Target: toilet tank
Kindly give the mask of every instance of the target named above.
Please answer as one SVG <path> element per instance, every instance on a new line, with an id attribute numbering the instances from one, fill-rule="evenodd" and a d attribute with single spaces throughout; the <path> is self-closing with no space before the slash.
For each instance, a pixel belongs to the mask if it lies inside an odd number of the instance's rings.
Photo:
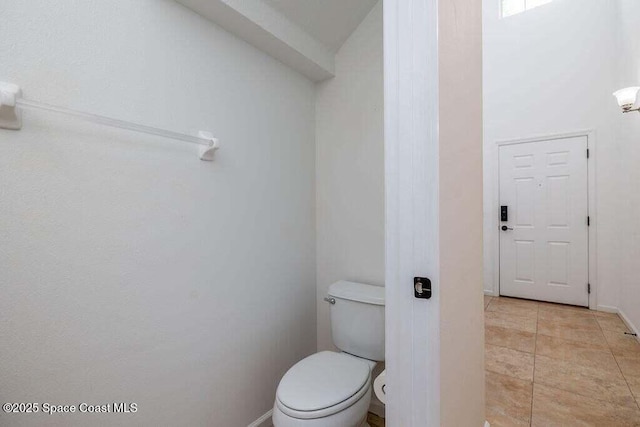
<path id="1" fill-rule="evenodd" d="M 344 281 L 340 281 L 331 285 L 327 294 L 336 301 L 331 306 L 331 323 L 333 343 L 342 351 L 363 358 L 376 361 L 383 361 L 385 354 L 385 312 L 384 287 L 375 286 L 359 283 Z"/>

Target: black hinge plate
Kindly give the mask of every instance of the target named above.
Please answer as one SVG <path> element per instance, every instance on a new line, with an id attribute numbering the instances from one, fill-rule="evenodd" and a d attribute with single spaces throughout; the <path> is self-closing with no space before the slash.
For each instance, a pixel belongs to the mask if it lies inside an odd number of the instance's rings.
<path id="1" fill-rule="evenodd" d="M 591 292 L 591 286 L 589 282 L 587 287 L 588 289 L 588 294 L 592 293 Z"/>
<path id="2" fill-rule="evenodd" d="M 587 216 L 587 225 L 590 226 L 590 216 Z"/>
<path id="3" fill-rule="evenodd" d="M 432 291 L 431 282 L 429 278 L 423 277 L 414 277 L 414 294 L 415 298 L 424 299 L 430 299 L 432 295 Z"/>
<path id="4" fill-rule="evenodd" d="M 586 150 L 587 158 L 591 157 L 590 156 L 590 152 L 589 149 Z"/>

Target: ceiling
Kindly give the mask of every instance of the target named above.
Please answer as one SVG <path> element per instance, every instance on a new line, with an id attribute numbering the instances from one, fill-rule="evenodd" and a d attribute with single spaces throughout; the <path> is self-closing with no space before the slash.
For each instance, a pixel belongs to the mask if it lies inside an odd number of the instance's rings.
<path id="1" fill-rule="evenodd" d="M 337 51 L 343 44 L 377 2 L 379 0 L 262 0 L 268 5 L 279 12 L 292 22 L 324 45 L 333 52 Z"/>

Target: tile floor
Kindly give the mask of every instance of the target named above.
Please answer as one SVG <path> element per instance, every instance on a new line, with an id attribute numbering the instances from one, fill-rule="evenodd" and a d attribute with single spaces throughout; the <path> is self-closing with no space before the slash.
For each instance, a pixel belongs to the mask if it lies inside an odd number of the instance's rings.
<path id="1" fill-rule="evenodd" d="M 370 426 L 371 427 L 385 427 L 385 422 L 384 418 L 382 418 L 372 413 L 369 413 L 368 416 L 367 421 Z"/>
<path id="2" fill-rule="evenodd" d="M 618 315 L 567 306 L 514 299 L 485 297 L 486 387 L 486 402 L 487 418 L 492 427 L 505 426 L 640 426 L 640 343 L 633 337 L 623 334 L 629 331 Z"/>

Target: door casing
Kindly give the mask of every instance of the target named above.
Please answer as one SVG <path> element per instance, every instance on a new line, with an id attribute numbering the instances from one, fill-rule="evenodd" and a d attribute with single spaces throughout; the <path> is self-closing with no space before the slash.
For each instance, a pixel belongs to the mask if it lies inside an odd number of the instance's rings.
<path id="1" fill-rule="evenodd" d="M 596 134 L 595 130 L 578 131 L 536 136 L 532 137 L 497 141 L 494 156 L 496 167 L 492 168 L 493 176 L 492 180 L 494 187 L 492 205 L 494 232 L 490 234 L 494 240 L 494 269 L 496 278 L 494 287 L 496 296 L 500 294 L 500 231 L 499 192 L 500 177 L 499 172 L 499 146 L 545 141 L 575 137 L 586 137 L 589 156 L 587 167 L 588 181 L 588 207 L 590 219 L 590 225 L 588 229 L 588 274 L 591 291 L 589 295 L 589 308 L 593 310 L 597 308 L 597 251 L 597 210 L 596 198 L 597 194 L 596 181 Z"/>

